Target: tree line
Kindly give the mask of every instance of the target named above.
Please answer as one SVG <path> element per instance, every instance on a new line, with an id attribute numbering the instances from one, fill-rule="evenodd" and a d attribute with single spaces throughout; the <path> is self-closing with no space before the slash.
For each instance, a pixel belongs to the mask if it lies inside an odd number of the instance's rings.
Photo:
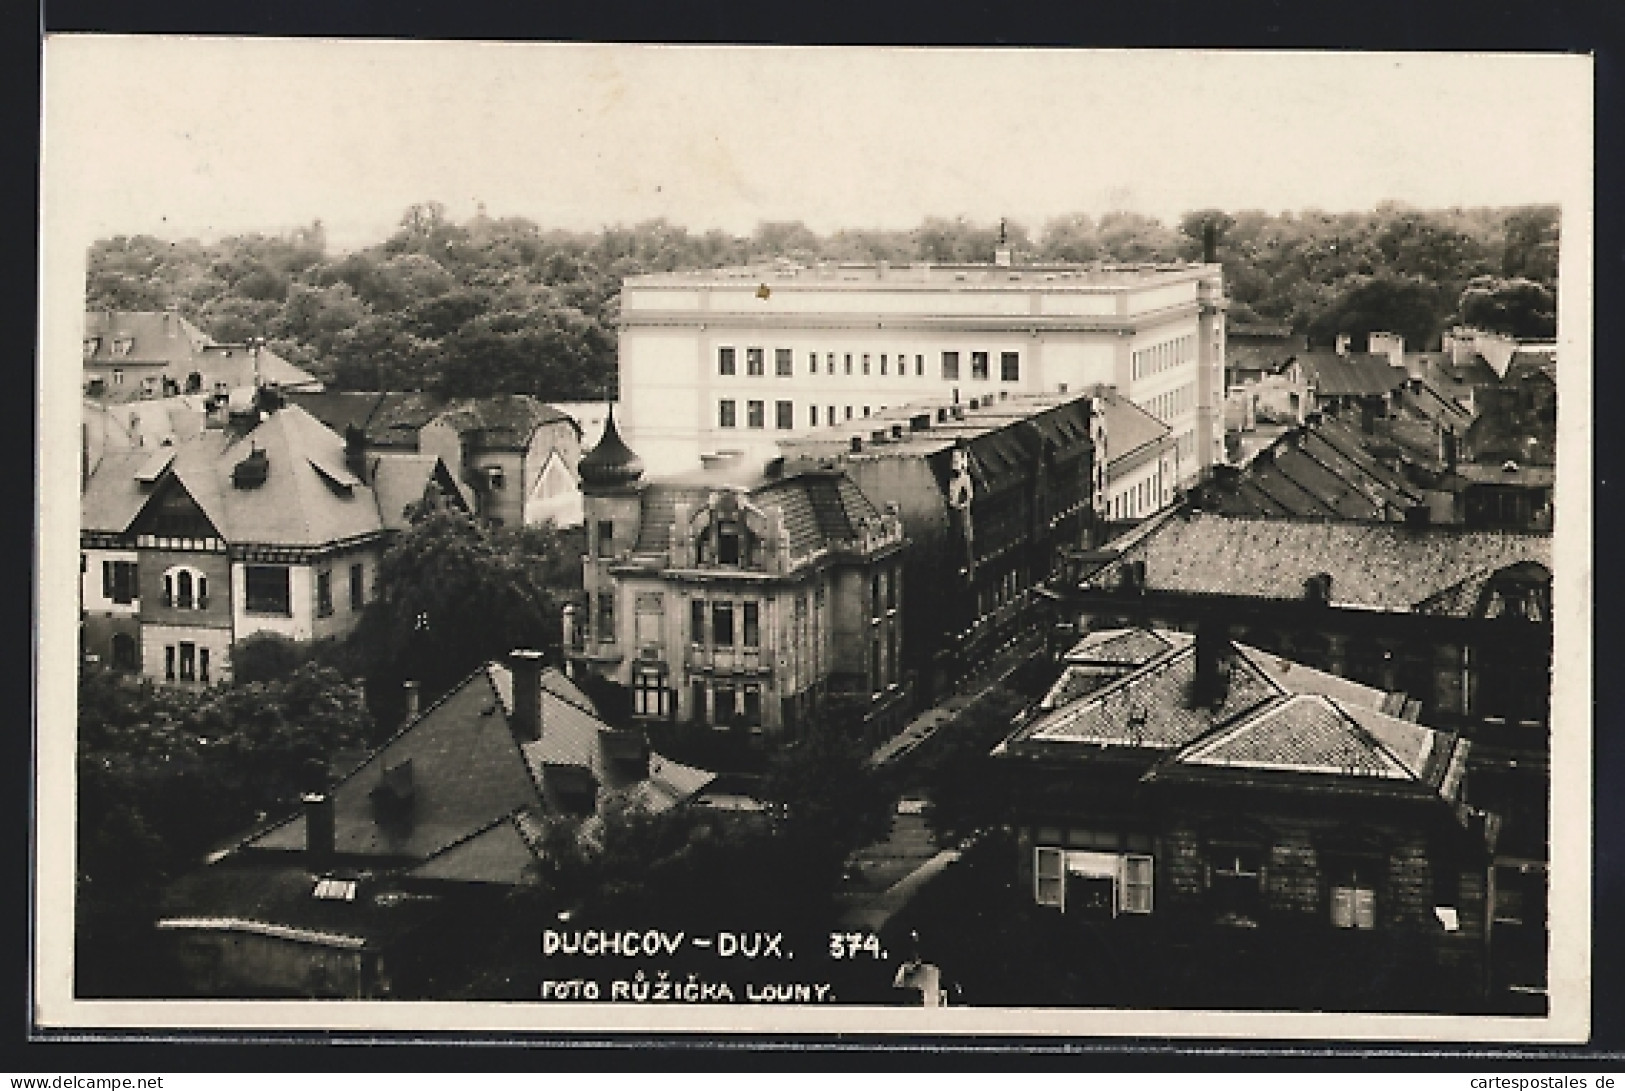
<path id="1" fill-rule="evenodd" d="M 1037 227 L 928 218 L 914 229 L 841 229 L 822 235 L 797 222 L 764 222 L 748 235 L 688 229 L 660 220 L 587 232 L 548 228 L 523 218 L 478 214 L 458 224 L 435 202 L 409 207 L 389 239 L 348 253 L 330 253 L 321 221 L 283 234 L 245 233 L 210 243 L 136 235 L 101 239 L 89 252 L 86 307 L 149 311 L 173 305 L 218 341 L 264 337 L 273 350 L 339 389 L 434 390 L 452 397 L 521 391 L 556 401 L 608 397 L 616 390 L 616 328 L 621 280 L 630 275 L 758 262 L 983 262 L 991 259 L 1003 231 L 1018 260 L 1045 262 L 1148 262 L 1198 260 L 1210 227 L 1232 299 L 1231 322 L 1280 324 L 1325 344 L 1342 331 L 1360 337 L 1373 328 L 1401 332 L 1412 347 L 1428 347 L 1452 322 L 1467 321 L 1523 337 L 1550 337 L 1555 323 L 1559 211 L 1556 206 L 1423 210 L 1392 202 L 1364 212 L 1195 210 L 1171 226 L 1134 212 L 1061 216 Z"/>

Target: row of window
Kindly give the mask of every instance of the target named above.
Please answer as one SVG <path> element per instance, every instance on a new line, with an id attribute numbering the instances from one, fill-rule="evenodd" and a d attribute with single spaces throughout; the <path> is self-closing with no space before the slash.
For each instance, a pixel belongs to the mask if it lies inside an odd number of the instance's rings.
<path id="1" fill-rule="evenodd" d="M 831 404 L 822 416 L 822 422 L 831 427 L 854 419 L 870 417 L 873 412 L 886 410 L 885 404 L 878 407 L 845 405 L 843 415 L 837 412 L 842 408 Z M 758 429 L 766 427 L 766 402 L 758 400 L 746 400 L 745 405 L 745 427 Z M 738 402 L 733 399 L 720 399 L 718 403 L 718 425 L 723 428 L 734 428 L 739 426 Z M 794 402 L 789 400 L 775 401 L 775 428 L 786 430 L 794 428 Z M 821 421 L 820 406 L 811 403 L 808 407 L 808 427 L 818 427 Z"/>
<path id="2" fill-rule="evenodd" d="M 291 616 L 290 574 L 286 565 L 245 565 L 244 572 L 247 613 Z M 197 570 L 178 566 L 167 571 L 162 578 L 161 605 L 167 608 L 205 610 L 209 606 L 208 577 Z M 102 594 L 105 599 L 121 605 L 133 604 L 138 594 L 138 570 L 135 562 L 109 560 L 102 563 Z M 330 617 L 334 611 L 331 571 L 321 569 L 316 576 L 317 616 Z M 350 608 L 355 611 L 362 609 L 366 602 L 364 565 L 357 563 L 350 566 L 348 592 Z"/>
<path id="3" fill-rule="evenodd" d="M 1154 865 L 1146 835 L 1132 835 L 1127 846 L 1108 836 L 1068 837 L 1069 844 L 1098 842 L 1082 849 L 1042 844 L 1034 849 L 1034 899 L 1037 904 L 1056 907 L 1065 912 L 1097 912 L 1103 915 L 1152 912 Z M 1254 846 L 1216 845 L 1209 850 L 1205 866 L 1209 899 L 1219 919 L 1230 923 L 1255 925 L 1262 917 L 1262 852 Z M 1349 930 L 1374 930 L 1377 922 L 1377 877 L 1382 865 L 1379 860 L 1365 857 L 1331 857 L 1324 861 L 1327 919 L 1334 928 Z"/>
<path id="4" fill-rule="evenodd" d="M 210 655 L 208 647 L 199 648 L 193 642 L 179 642 L 179 645 L 165 645 L 165 681 L 197 682 L 208 683 L 210 679 Z"/>
<path id="5" fill-rule="evenodd" d="M 823 373 L 830 375 L 897 375 L 905 378 L 909 373 L 909 356 L 904 353 L 840 353 L 838 368 L 836 352 L 823 353 Z M 1020 382 L 1020 353 L 1011 351 L 998 353 L 1000 382 Z M 973 351 L 968 354 L 970 379 L 991 380 L 991 352 Z M 766 375 L 765 350 L 758 347 L 745 348 L 745 376 L 762 376 Z M 738 355 L 735 346 L 718 347 L 718 375 L 733 376 L 738 375 Z M 942 351 L 940 362 L 940 374 L 944 380 L 959 381 L 961 353 L 957 351 Z M 774 375 L 787 378 L 794 374 L 793 352 L 789 348 L 774 349 Z M 808 374 L 820 373 L 820 353 L 810 351 L 807 355 Z M 925 355 L 916 353 L 913 357 L 913 374 L 918 377 L 925 376 Z"/>
<path id="6" fill-rule="evenodd" d="M 1195 353 L 1195 335 L 1184 335 L 1132 353 L 1132 378 L 1136 380 L 1182 365 L 1192 359 Z"/>
<path id="7" fill-rule="evenodd" d="M 1160 477 L 1149 477 L 1112 498 L 1109 517 L 1114 520 L 1135 519 L 1152 514 L 1161 508 L 1162 502 Z"/>
<path id="8" fill-rule="evenodd" d="M 1137 405 L 1158 419 L 1165 422 L 1189 412 L 1194 406 L 1195 389 L 1193 384 L 1186 384 L 1180 387 L 1149 398 L 1137 401 Z"/>

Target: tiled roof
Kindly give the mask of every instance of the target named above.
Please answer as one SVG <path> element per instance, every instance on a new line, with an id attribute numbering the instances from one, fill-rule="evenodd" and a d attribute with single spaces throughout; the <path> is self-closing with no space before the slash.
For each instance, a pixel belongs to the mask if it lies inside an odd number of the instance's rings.
<path id="1" fill-rule="evenodd" d="M 640 524 L 634 552 L 640 554 L 665 554 L 671 547 L 671 526 L 676 517 L 676 508 L 680 503 L 699 504 L 705 501 L 711 490 L 701 486 L 671 484 L 656 482 L 648 485 L 640 491 Z"/>
<path id="2" fill-rule="evenodd" d="M 1400 387 L 1408 377 L 1405 369 L 1393 367 L 1387 356 L 1368 353 L 1341 354 L 1324 351 L 1310 351 L 1297 354 L 1297 361 L 1302 368 L 1307 381 L 1321 397 L 1348 396 L 1376 396 L 1386 394 Z"/>
<path id="3" fill-rule="evenodd" d="M 84 338 L 98 340 L 95 353 L 84 356 L 84 363 L 102 365 L 125 363 L 189 363 L 211 340 L 206 334 L 185 318 L 174 312 L 85 311 Z M 114 341 L 126 338 L 133 342 L 127 353 L 121 356 L 114 354 Z"/>
<path id="4" fill-rule="evenodd" d="M 878 517 L 879 511 L 844 473 L 809 468 L 778 479 L 757 480 L 753 487 L 747 485 L 750 502 L 766 511 L 771 508 L 782 512 L 792 555 L 803 556 L 826 546 L 853 540 L 863 519 Z M 715 485 L 702 484 L 696 474 L 682 479 L 650 482 L 640 490 L 640 522 L 634 552 L 645 555 L 666 553 L 671 549 L 670 533 L 678 504 L 703 505 L 714 492 L 730 486 L 720 481 Z"/>
<path id="5" fill-rule="evenodd" d="M 361 484 L 347 486 L 343 440 L 297 406 L 287 406 L 272 413 L 244 436 L 217 428 L 175 445 L 168 471 L 229 543 L 316 547 L 400 526 L 399 508 L 405 496 L 421 497 L 435 461 L 390 466 L 381 489 Z M 81 503 L 83 530 L 124 533 L 157 492 L 137 479 L 153 452 L 138 450 L 107 455 L 87 481 Z M 256 487 L 240 488 L 233 483 L 233 470 L 253 452 L 263 453 L 267 466 L 265 481 Z"/>
<path id="6" fill-rule="evenodd" d="M 1330 697 L 1303 694 L 1282 699 L 1242 717 L 1240 721 L 1173 756 L 1176 764 L 1236 767 L 1355 776 L 1373 776 L 1396 780 L 1413 780 L 1416 773 L 1401 761 Z M 1431 731 L 1410 725 L 1431 743 Z"/>
<path id="7" fill-rule="evenodd" d="M 542 796 L 514 737 L 487 668 L 483 668 L 437 702 L 336 785 L 331 794 L 335 815 L 335 848 L 340 855 L 423 859 L 522 807 L 542 807 Z M 387 770 L 398 768 L 410 761 L 412 794 L 408 821 L 390 821 L 375 811 L 372 794 Z M 297 852 L 306 846 L 306 821 L 302 814 L 248 842 L 246 848 Z"/>
<path id="8" fill-rule="evenodd" d="M 433 479 L 437 481 L 443 494 L 449 489 L 456 492 L 447 499 L 459 500 L 472 511 L 472 505 L 450 473 L 441 466 L 437 457 L 412 454 L 392 454 L 384 456 L 375 456 L 369 460 L 371 486 L 375 495 L 381 523 L 386 530 L 406 530 L 411 525 L 407 513 L 409 506 L 422 501 L 429 482 Z"/>
<path id="9" fill-rule="evenodd" d="M 1390 693 L 1289 659 L 1236 641 L 1233 645 L 1237 654 L 1246 658 L 1250 664 L 1270 679 L 1285 694 L 1316 694 L 1335 698 L 1345 706 L 1370 708 L 1380 710 L 1392 704 Z"/>
<path id="10" fill-rule="evenodd" d="M 489 883 L 501 885 L 534 887 L 542 884 L 539 847 L 529 840 L 521 823 L 521 811 L 502 817 L 486 827 L 436 853 L 406 873 L 412 878 L 450 881 L 461 883 Z"/>
<path id="11" fill-rule="evenodd" d="M 460 400 L 451 404 L 435 419 L 449 425 L 460 433 L 479 432 L 481 445 L 485 448 L 522 448 L 528 445 L 536 429 L 544 425 L 563 421 L 580 430 L 573 419 L 559 410 L 528 395 L 518 394 L 500 394 L 485 397 Z"/>
<path id="12" fill-rule="evenodd" d="M 1193 638 L 1190 634 L 1176 631 L 1133 628 L 1097 630 L 1086 634 L 1062 657 L 1068 663 L 1096 663 L 1141 665 L 1163 652 L 1189 644 Z"/>
<path id="13" fill-rule="evenodd" d="M 351 426 L 365 430 L 372 415 L 388 395 L 376 392 L 326 391 L 322 392 L 293 392 L 288 395 L 289 401 L 299 406 L 342 437 Z"/>
<path id="14" fill-rule="evenodd" d="M 707 771 L 691 767 L 652 752 L 649 756 L 648 776 L 633 787 L 637 801 L 652 813 L 660 813 L 692 798 L 715 780 L 716 775 Z"/>
<path id="15" fill-rule="evenodd" d="M 1302 599 L 1307 578 L 1324 572 L 1333 575 L 1330 593 L 1332 604 L 1404 611 L 1477 571 L 1531 560 L 1550 566 L 1552 537 L 1547 533 L 1441 527 L 1413 528 L 1401 524 L 1249 517 L 1181 511 L 1157 524 L 1154 530 L 1126 545 L 1120 557 L 1093 575 L 1085 586 L 1114 587 L 1117 569 L 1127 561 L 1144 560 L 1147 590 L 1288 600 Z"/>

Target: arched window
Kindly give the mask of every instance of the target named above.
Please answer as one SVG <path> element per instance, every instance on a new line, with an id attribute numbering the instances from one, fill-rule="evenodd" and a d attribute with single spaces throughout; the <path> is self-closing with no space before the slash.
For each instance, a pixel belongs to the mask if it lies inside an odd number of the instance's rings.
<path id="1" fill-rule="evenodd" d="M 175 587 L 175 608 L 186 609 L 193 609 L 193 582 L 191 572 L 182 569 L 176 576 Z"/>
<path id="2" fill-rule="evenodd" d="M 176 566 L 165 572 L 163 578 L 162 605 L 177 609 L 206 609 L 208 605 L 208 578 L 200 571 L 184 566 Z"/>

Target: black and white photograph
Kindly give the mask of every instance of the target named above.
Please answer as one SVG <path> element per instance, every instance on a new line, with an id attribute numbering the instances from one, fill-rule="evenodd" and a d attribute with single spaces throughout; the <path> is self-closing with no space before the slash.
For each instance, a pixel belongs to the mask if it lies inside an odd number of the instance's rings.
<path id="1" fill-rule="evenodd" d="M 820 1032 L 1585 1042 L 1591 1009 L 1591 60 L 1585 56 L 566 44 L 56 35 L 45 45 L 34 1004 L 40 1026 L 209 1030 Z"/>

